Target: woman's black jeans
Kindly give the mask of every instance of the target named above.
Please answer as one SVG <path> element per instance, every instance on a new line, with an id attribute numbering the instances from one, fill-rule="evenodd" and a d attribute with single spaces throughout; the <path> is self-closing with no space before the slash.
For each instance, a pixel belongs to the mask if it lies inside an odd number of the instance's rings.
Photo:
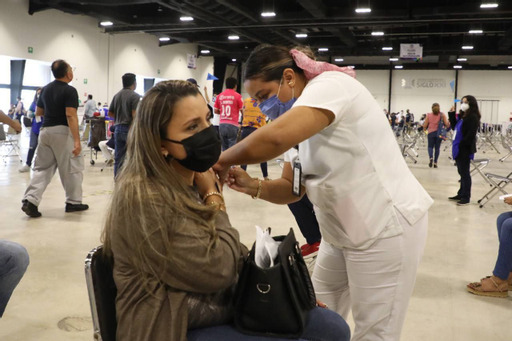
<path id="1" fill-rule="evenodd" d="M 456 159 L 456 163 L 458 172 L 461 178 L 460 181 L 460 188 L 457 194 L 461 200 L 465 200 L 469 201 L 471 196 L 471 191 L 472 181 L 470 173 L 470 159 L 469 154 L 460 152 Z"/>

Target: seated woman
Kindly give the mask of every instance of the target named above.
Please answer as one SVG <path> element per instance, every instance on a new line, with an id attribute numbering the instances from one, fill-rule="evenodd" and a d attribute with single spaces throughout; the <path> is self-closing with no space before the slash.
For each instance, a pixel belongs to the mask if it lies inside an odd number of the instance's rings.
<path id="1" fill-rule="evenodd" d="M 504 212 L 497 219 L 497 226 L 499 245 L 498 256 L 492 276 L 488 276 L 482 279 L 478 282 L 469 283 L 467 286 L 467 290 L 472 293 L 478 295 L 483 296 L 500 297 L 504 298 L 508 297 L 508 291 L 512 289 L 512 212 Z M 504 202 L 512 206 L 512 197 L 507 197 Z"/>
<path id="2" fill-rule="evenodd" d="M 117 340 L 159 341 L 210 340 L 262 340 L 266 338 L 241 335 L 232 325 L 231 295 L 248 249 L 240 243 L 238 232 L 231 225 L 227 216 L 221 186 L 210 168 L 219 158 L 221 147 L 217 133 L 209 122 L 210 112 L 196 86 L 186 81 L 167 81 L 159 83 L 146 93 L 139 106 L 128 136 L 127 159 L 117 179 L 103 234 L 105 250 L 114 260 L 113 273 L 118 292 L 116 300 L 117 318 Z M 317 307 L 311 311 L 307 327 L 302 340 L 349 340 L 350 332 L 345 322 L 339 315 L 326 309 Z"/>

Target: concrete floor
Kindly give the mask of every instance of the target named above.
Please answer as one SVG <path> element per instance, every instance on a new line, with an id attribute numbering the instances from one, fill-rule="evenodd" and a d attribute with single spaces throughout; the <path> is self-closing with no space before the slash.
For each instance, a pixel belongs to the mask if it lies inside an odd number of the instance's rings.
<path id="1" fill-rule="evenodd" d="M 20 201 L 30 179 L 30 173 L 18 173 L 19 160 L 9 156 L 4 163 L 0 158 L 0 238 L 16 241 L 26 247 L 31 257 L 29 268 L 14 294 L 0 323 L 0 341 L 28 340 L 92 340 L 92 328 L 89 304 L 84 276 L 84 259 L 89 250 L 98 245 L 107 205 L 113 186 L 113 168 L 100 172 L 103 161 L 99 157 L 96 166 L 86 165 L 83 187 L 84 202 L 91 206 L 87 212 L 65 214 L 64 209 L 64 192 L 57 176 L 49 185 L 39 208 L 44 217 L 30 220 L 20 209 Z M 471 206 L 459 207 L 447 200 L 448 196 L 455 195 L 458 188 L 456 169 L 448 158 L 449 150 L 442 152 L 438 169 L 428 169 L 426 149 L 423 145 L 417 165 L 408 161 L 412 171 L 435 200 L 429 216 L 429 234 L 425 254 L 418 272 L 417 281 L 403 330 L 402 341 L 479 341 L 484 340 L 511 341 L 510 326 L 512 319 L 512 300 L 477 297 L 466 292 L 465 285 L 491 273 L 495 262 L 498 245 L 495 224 L 496 217 L 502 212 L 511 209 L 495 198 L 482 209 L 475 203 L 489 188 L 477 173 L 473 178 L 473 200 Z M 291 226 L 300 235 L 293 217 L 286 207 L 259 201 L 227 189 L 225 193 L 228 210 L 233 225 L 240 230 L 242 241 L 248 245 L 252 244 L 255 234 L 253 225 L 272 226 L 275 234 L 283 234 Z M 494 152 L 480 153 L 476 156 L 493 159 L 485 171 L 508 175 L 512 167 L 512 157 L 504 163 L 497 162 L 504 152 L 500 147 L 501 154 Z M 280 167 L 272 161 L 269 165 L 270 178 L 280 176 Z M 25 131 L 20 135 L 24 159 L 28 143 L 28 135 Z M 261 176 L 258 165 L 249 166 L 249 172 L 255 176 Z"/>

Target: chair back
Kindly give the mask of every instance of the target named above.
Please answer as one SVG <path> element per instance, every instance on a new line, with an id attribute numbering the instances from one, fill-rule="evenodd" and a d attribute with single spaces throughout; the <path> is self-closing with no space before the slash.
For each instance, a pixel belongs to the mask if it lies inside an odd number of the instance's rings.
<path id="1" fill-rule="evenodd" d="M 93 322 L 94 334 L 94 339 L 102 341 L 116 341 L 116 331 L 117 327 L 115 302 L 117 293 L 117 289 L 113 277 L 113 261 L 103 255 L 103 247 L 100 246 L 90 251 L 85 261 L 85 272 Z"/>
<path id="2" fill-rule="evenodd" d="M 501 142 L 503 147 L 508 151 L 512 151 L 512 147 L 509 142 L 508 142 L 506 137 L 503 135 L 501 135 Z"/>

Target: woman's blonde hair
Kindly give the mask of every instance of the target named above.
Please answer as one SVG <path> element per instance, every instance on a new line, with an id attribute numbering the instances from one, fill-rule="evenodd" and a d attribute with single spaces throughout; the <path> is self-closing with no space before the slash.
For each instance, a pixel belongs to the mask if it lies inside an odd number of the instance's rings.
<path id="1" fill-rule="evenodd" d="M 117 177 L 113 195 L 107 215 L 102 237 L 106 256 L 112 257 L 112 243 L 115 238 L 122 238 L 124 243 L 130 247 L 129 260 L 141 277 L 143 284 L 147 285 L 150 278 L 160 279 L 160 275 L 170 264 L 173 234 L 173 227 L 189 223 L 204 229 L 210 236 L 211 243 L 204 248 L 211 248 L 217 238 L 213 223 L 216 211 L 200 202 L 198 196 L 184 181 L 162 154 L 161 149 L 162 137 L 166 136 L 167 128 L 171 120 L 176 103 L 187 96 L 196 96 L 200 94 L 196 86 L 186 81 L 165 81 L 157 84 L 145 94 L 137 109 L 136 115 L 128 135 L 126 157 L 121 170 Z M 158 268 L 150 267 L 149 257 L 154 260 L 155 255 L 160 259 Z"/>

